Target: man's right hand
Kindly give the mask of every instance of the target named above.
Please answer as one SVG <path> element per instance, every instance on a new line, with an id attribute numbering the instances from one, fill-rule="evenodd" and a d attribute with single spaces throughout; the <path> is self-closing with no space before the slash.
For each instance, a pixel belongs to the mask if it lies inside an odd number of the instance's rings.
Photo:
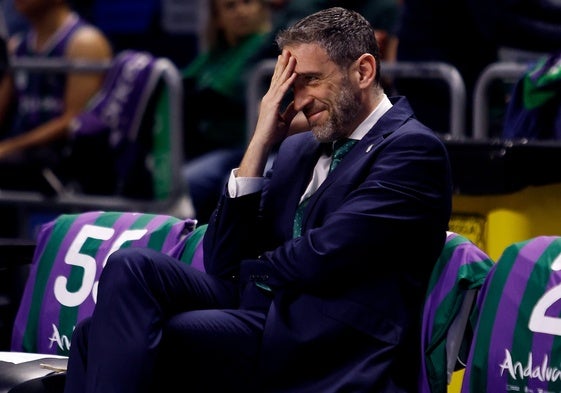
<path id="1" fill-rule="evenodd" d="M 281 112 L 282 101 L 292 86 L 297 75 L 294 71 L 296 64 L 296 60 L 288 51 L 284 50 L 279 56 L 276 64 L 269 89 L 263 97 L 261 102 L 257 124 L 251 140 L 237 172 L 237 176 L 242 177 L 258 177 L 262 176 L 268 156 L 272 148 L 283 140 L 289 134 L 290 126 L 297 113 L 294 109 L 293 103 L 290 103 L 285 110 Z"/>

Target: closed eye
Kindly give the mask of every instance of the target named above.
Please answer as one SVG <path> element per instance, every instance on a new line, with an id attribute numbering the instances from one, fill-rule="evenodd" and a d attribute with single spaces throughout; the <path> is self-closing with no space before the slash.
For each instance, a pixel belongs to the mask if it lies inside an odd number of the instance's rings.
<path id="1" fill-rule="evenodd" d="M 320 75 L 318 74 L 299 74 L 297 78 L 296 77 L 295 85 L 304 86 L 314 85 L 319 83 L 320 79 Z"/>

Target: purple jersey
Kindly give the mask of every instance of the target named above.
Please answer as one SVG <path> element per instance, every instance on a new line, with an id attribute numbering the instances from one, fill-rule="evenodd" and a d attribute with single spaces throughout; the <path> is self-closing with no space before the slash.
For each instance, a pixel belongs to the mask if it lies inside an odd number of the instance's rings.
<path id="1" fill-rule="evenodd" d="M 69 350 L 71 335 L 76 323 L 92 313 L 96 302 L 98 280 L 109 255 L 118 249 L 132 246 L 156 249 L 178 258 L 202 271 L 202 238 L 206 225 L 195 229 L 196 221 L 190 219 L 182 220 L 168 215 L 124 212 L 104 212 L 98 211 L 79 214 L 62 215 L 42 226 L 38 236 L 36 251 L 13 329 L 11 351 L 67 355 Z"/>
<path id="2" fill-rule="evenodd" d="M 464 335 L 465 328 L 468 323 L 467 318 L 474 298 L 473 293 L 480 288 L 494 263 L 492 259 L 472 242 L 465 237 L 453 232 L 448 232 L 446 242 L 440 256 L 433 269 L 428 287 L 423 314 L 422 337 L 422 344 L 423 356 L 421 360 L 422 368 L 419 393 L 447 393 L 448 378 L 454 370 L 459 349 L 463 345 L 469 346 L 470 335 Z M 464 309 L 465 298 L 469 301 Z"/>
<path id="3" fill-rule="evenodd" d="M 171 143 L 168 123 L 161 123 L 162 117 L 158 116 L 158 122 L 152 123 L 149 112 L 153 110 L 150 105 L 150 100 L 159 93 L 158 89 L 168 66 L 172 66 L 167 59 L 157 59 L 148 52 L 125 50 L 116 55 L 100 89 L 88 104 L 87 108 L 74 118 L 70 127 L 75 142 L 73 155 L 86 165 L 90 164 L 87 157 L 93 154 L 92 160 L 99 159 L 98 152 L 91 151 L 90 140 L 103 140 L 103 145 L 109 148 L 108 154 L 114 161 L 112 165 L 117 179 L 116 193 L 129 196 L 154 196 L 160 199 L 166 198 L 173 188 L 170 176 L 171 157 L 169 153 Z M 83 172 L 77 177 L 83 181 L 82 175 L 87 179 L 92 177 L 91 173 Z M 98 171 L 95 175 L 106 176 Z"/>
<path id="4" fill-rule="evenodd" d="M 482 288 L 477 304 L 479 316 L 461 388 L 461 393 L 502 392 L 552 393 L 561 392 L 561 236 L 539 236 L 507 247 L 490 272 Z"/>

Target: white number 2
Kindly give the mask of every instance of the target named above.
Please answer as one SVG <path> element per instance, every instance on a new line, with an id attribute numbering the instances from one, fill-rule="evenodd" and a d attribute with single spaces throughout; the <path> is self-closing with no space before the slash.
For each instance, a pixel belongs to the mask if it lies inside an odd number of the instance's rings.
<path id="1" fill-rule="evenodd" d="M 561 319 L 557 317 L 553 317 L 545 315 L 548 308 L 556 302 L 561 300 L 561 284 L 558 284 L 545 293 L 537 302 L 533 309 L 530 317 L 528 326 L 530 330 L 535 332 L 561 336 Z M 561 270 L 561 252 L 555 259 L 550 268 L 555 271 Z"/>

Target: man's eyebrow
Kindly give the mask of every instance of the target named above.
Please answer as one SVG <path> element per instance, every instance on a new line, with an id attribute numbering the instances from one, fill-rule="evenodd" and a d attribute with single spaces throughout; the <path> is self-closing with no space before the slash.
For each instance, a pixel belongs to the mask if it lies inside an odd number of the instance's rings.
<path id="1" fill-rule="evenodd" d="M 298 78 L 299 77 L 318 77 L 322 75 L 322 73 L 320 72 L 314 71 L 310 71 L 308 72 L 296 72 Z"/>

